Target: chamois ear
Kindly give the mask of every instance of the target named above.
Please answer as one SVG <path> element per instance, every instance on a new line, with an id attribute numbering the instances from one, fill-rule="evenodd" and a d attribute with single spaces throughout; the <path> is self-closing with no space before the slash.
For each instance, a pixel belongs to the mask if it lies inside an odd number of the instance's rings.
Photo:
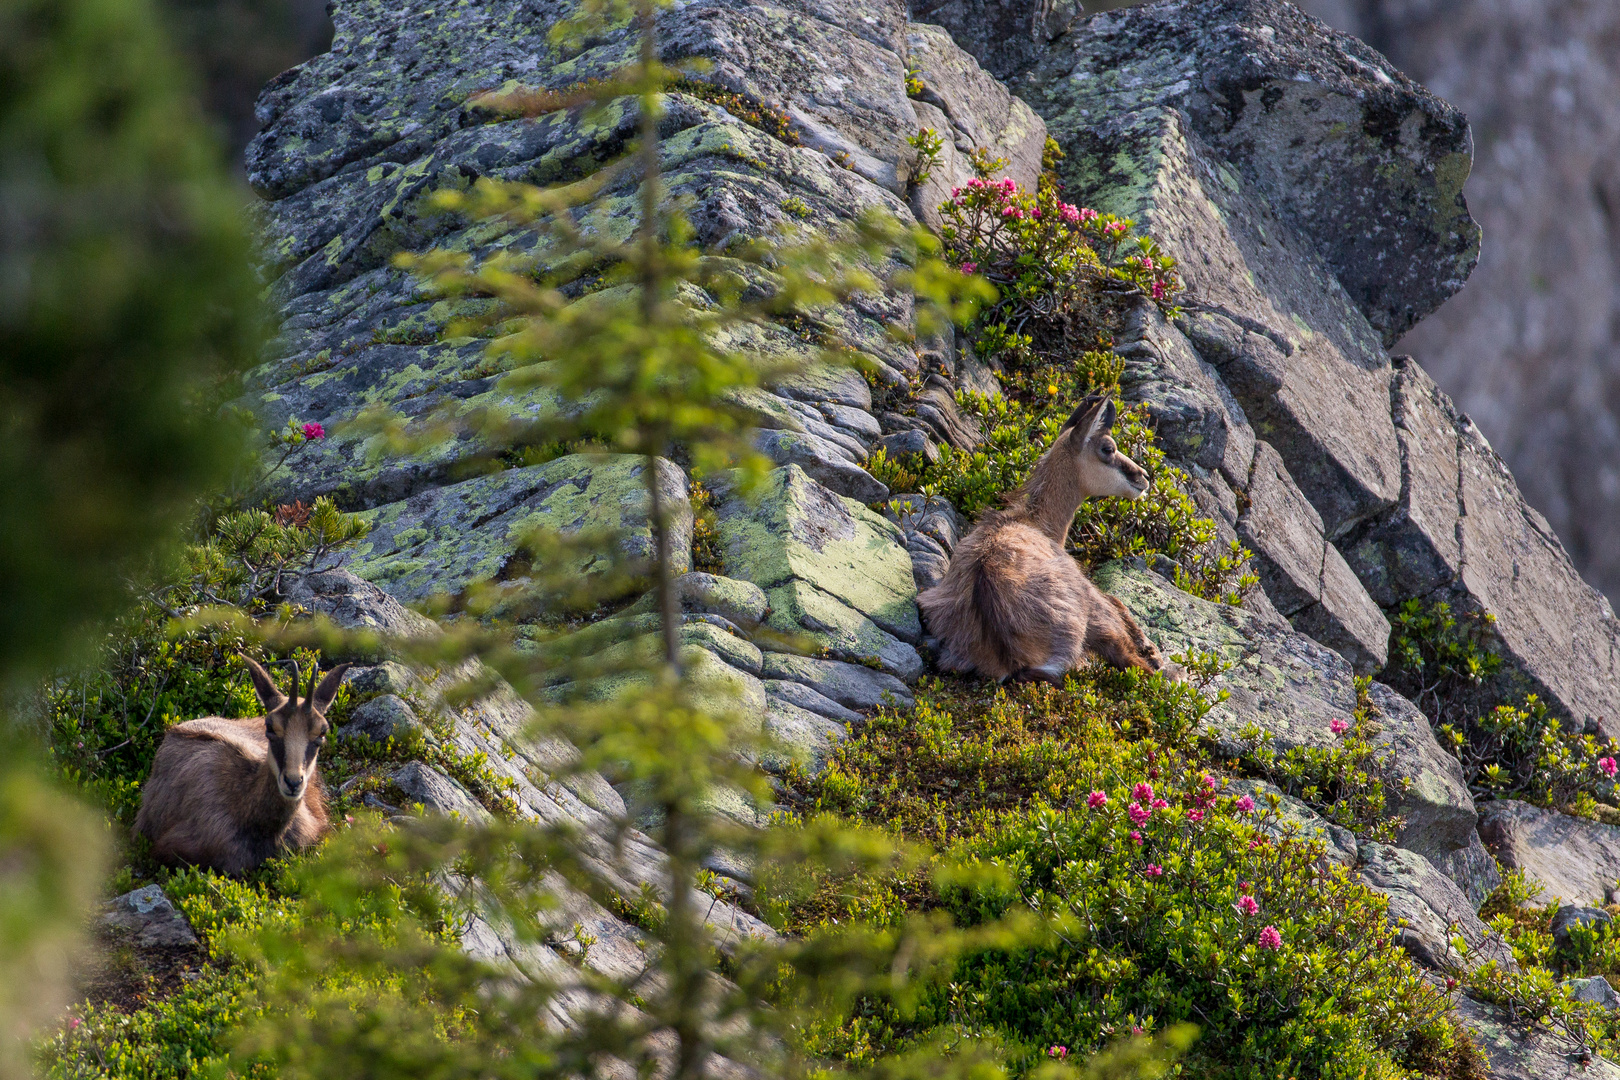
<path id="1" fill-rule="evenodd" d="M 324 715 L 332 703 L 341 686 L 343 676 L 351 665 L 346 662 L 337 665 L 331 669 L 314 689 L 307 704 L 313 711 Z"/>
<path id="2" fill-rule="evenodd" d="M 1066 431 L 1072 428 L 1078 428 L 1082 432 L 1090 431 L 1086 422 L 1088 413 L 1094 410 L 1105 400 L 1102 395 L 1093 394 L 1086 397 L 1083 401 L 1065 422 L 1060 432 Z"/>
<path id="3" fill-rule="evenodd" d="M 243 657 L 243 662 L 247 668 L 255 689 L 267 715 L 283 707 L 288 699 L 276 686 L 272 678 L 264 668 L 251 658 Z"/>
<path id="4" fill-rule="evenodd" d="M 1088 442 L 1093 439 L 1099 438 L 1111 430 L 1115 422 L 1117 410 L 1115 402 L 1110 398 L 1104 401 L 1103 405 L 1091 422 L 1090 426 L 1083 429 L 1085 433 L 1084 438 Z"/>

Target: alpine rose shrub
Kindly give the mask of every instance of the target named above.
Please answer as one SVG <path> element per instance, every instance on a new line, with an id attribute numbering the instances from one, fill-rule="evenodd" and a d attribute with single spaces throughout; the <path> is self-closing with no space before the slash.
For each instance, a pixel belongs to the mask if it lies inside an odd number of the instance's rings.
<path id="1" fill-rule="evenodd" d="M 969 332 L 982 352 L 1028 367 L 1034 338 L 1024 332 L 1031 318 L 1057 321 L 1089 291 L 1108 290 L 1145 295 L 1168 311 L 1182 287 L 1173 257 L 1164 254 L 1149 236 L 1134 236 L 1134 222 L 1062 201 L 1058 180 L 1045 173 L 1033 193 L 1018 187 L 1014 180 L 977 178 L 956 189 L 940 208 L 946 258 L 964 272 L 982 275 L 999 289 L 1000 301 L 981 315 Z"/>
<path id="2" fill-rule="evenodd" d="M 1437 1032 L 1448 1007 L 1447 994 L 1426 984 L 1385 927 L 1385 901 L 1324 860 L 1320 841 L 1303 839 L 1249 795 L 1234 799 L 1200 769 L 1163 770 L 1152 788 L 1145 781 L 1118 787 L 1072 810 L 1045 807 L 961 846 L 960 853 L 1011 876 L 1010 885 L 946 895 L 947 906 L 960 921 L 987 920 L 1025 903 L 1055 928 L 1050 946 L 1014 952 L 988 950 L 965 961 L 925 1008 L 934 1022 L 992 1031 L 1023 1048 L 1009 1064 L 1029 1068 L 1053 1045 L 1099 1047 L 1128 1030 L 1155 1032 L 1189 1020 L 1203 1029 L 1186 1067 L 1210 1077 L 1345 1077 L 1393 1075 L 1390 1052 L 1420 1033 Z M 1140 800 L 1151 789 L 1158 795 L 1146 806 Z"/>

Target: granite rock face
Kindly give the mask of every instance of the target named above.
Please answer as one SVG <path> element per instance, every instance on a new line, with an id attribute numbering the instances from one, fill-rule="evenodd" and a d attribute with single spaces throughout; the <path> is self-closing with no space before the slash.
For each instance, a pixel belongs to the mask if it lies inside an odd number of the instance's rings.
<path id="1" fill-rule="evenodd" d="M 1358 703 L 1355 675 L 1378 672 L 1389 654 L 1387 612 L 1414 597 L 1492 611 L 1512 673 L 1570 716 L 1620 722 L 1614 621 L 1474 427 L 1391 342 L 1462 286 L 1480 241 L 1460 194 L 1472 151 L 1463 118 L 1360 43 L 1327 30 L 1280 0 L 1176 0 L 1083 18 L 1078 4 L 1040 0 L 921 0 L 908 9 L 896 0 L 686 0 L 659 15 L 663 60 L 707 59 L 712 82 L 782 108 L 796 136 L 785 142 L 693 93 L 668 94 L 661 141 L 665 182 L 710 251 L 790 223 L 830 230 L 873 208 L 927 224 L 977 148 L 990 148 L 1027 187 L 1049 134 L 1063 146 L 1068 199 L 1135 217 L 1180 262 L 1190 289 L 1178 320 L 1139 305 L 1116 342 L 1126 400 L 1141 404 L 1220 535 L 1254 549 L 1265 592 L 1242 610 L 1194 599 L 1142 565 L 1114 564 L 1098 573 L 1165 653 L 1212 651 L 1228 664 L 1205 733 L 1228 755 L 1327 747 Z M 495 422 L 544 426 L 573 407 L 533 380 L 510 379 L 481 341 L 443 336 L 479 302 L 430 298 L 389 260 L 427 245 L 536 254 L 534 236 L 434 214 L 427 197 L 486 177 L 542 183 L 578 178 L 624 153 L 639 121 L 632 105 L 506 121 L 468 104 L 477 91 L 518 84 L 555 90 L 612 71 L 632 45 L 620 30 L 567 57 L 546 39 L 563 0 L 474 0 L 449 12 L 420 1 L 338 0 L 334 49 L 268 86 L 248 170 L 260 195 L 266 280 L 282 326 L 242 400 L 271 426 L 319 420 L 334 429 L 271 479 L 286 499 L 328 494 L 375 522 L 352 567 L 289 581 L 287 600 L 378 638 L 349 679 L 366 731 L 395 732 L 409 715 L 464 754 L 483 754 L 522 818 L 574 824 L 604 884 L 625 896 L 663 887 L 663 855 L 635 825 L 623 791 L 579 765 L 576 748 L 529 732 L 530 709 L 508 688 L 464 704 L 447 691 L 482 670 L 414 671 L 388 657 L 388 640 L 439 632 L 401 602 L 527 573 L 519 544 L 527 528 L 624 527 L 629 558 L 649 553 L 645 479 L 634 459 L 576 455 L 505 469 L 479 434 Z M 940 576 L 968 525 L 944 499 L 891 493 L 862 464 L 877 445 L 970 450 L 984 437 L 954 407 L 956 388 L 999 393 L 997 373 L 948 335 L 918 336 L 911 298 L 891 291 L 835 306 L 825 320 L 863 360 L 863 372 L 814 365 L 770 388 L 738 392 L 755 444 L 778 465 L 754 499 L 709 476 L 723 566 L 680 576 L 681 646 L 705 690 L 775 742 L 759 766 L 816 770 L 862 712 L 909 705 L 929 651 L 914 596 Z M 1497 880 L 1461 770 L 1411 703 L 1377 682 L 1370 687 L 1391 811 L 1405 822 L 1394 847 L 1357 839 L 1278 791 L 1282 817 L 1324 839 L 1328 857 L 1388 896 L 1412 955 L 1433 966 L 1447 962 L 1452 923 L 1485 955 L 1512 963 L 1473 912 Z M 597 971 L 634 971 L 636 930 L 563 888 L 566 915 L 604 943 L 582 961 Z M 393 776 L 403 801 L 476 819 L 488 795 L 415 761 Z M 603 660 L 649 647 L 656 620 L 647 597 L 581 631 Z M 1585 859 L 1570 890 L 1584 892 L 1607 871 L 1603 827 L 1553 816 L 1561 852 Z M 1488 805 L 1482 832 L 1510 866 L 1547 860 L 1509 804 Z M 377 407 L 393 410 L 406 436 L 444 428 L 455 437 L 398 458 L 380 437 L 338 425 Z M 768 361 L 806 357 L 807 344 L 787 326 L 737 327 L 723 346 Z M 658 464 L 659 493 L 674 508 L 678 569 L 689 567 L 688 476 L 674 462 Z M 540 970 L 567 970 L 566 947 L 522 945 L 479 923 L 464 939 L 479 956 L 537 947 Z M 722 944 L 772 933 L 739 906 L 702 897 Z M 627 230 L 640 178 L 628 170 L 609 183 L 604 228 Z M 757 824 L 763 809 L 717 789 L 713 806 L 740 823 Z M 944 138 L 929 177 L 908 138 L 926 127 Z M 874 410 L 873 387 L 910 393 L 910 415 Z M 715 871 L 746 885 L 750 868 L 725 863 Z"/>
<path id="2" fill-rule="evenodd" d="M 1500 800 L 1482 806 L 1479 830 L 1483 841 L 1505 868 L 1523 870 L 1531 883 L 1539 887 L 1538 900 L 1578 906 L 1620 899 L 1620 827 L 1573 817 L 1514 800 Z"/>

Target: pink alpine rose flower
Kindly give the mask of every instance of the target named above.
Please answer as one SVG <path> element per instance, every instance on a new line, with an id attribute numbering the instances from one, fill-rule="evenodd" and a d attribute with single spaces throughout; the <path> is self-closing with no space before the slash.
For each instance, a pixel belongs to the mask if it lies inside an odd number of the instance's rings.
<path id="1" fill-rule="evenodd" d="M 1095 810 L 1106 806 L 1109 800 L 1107 795 L 1100 791 L 1092 791 L 1089 795 L 1087 802 L 1089 808 Z"/>
<path id="2" fill-rule="evenodd" d="M 1145 866 L 1144 871 L 1145 875 L 1149 877 L 1161 877 L 1164 872 L 1162 867 L 1156 864 L 1149 863 Z"/>
<path id="3" fill-rule="evenodd" d="M 1253 916 L 1258 914 L 1259 908 L 1258 901 L 1252 896 L 1245 895 L 1240 897 L 1234 907 L 1242 914 L 1246 916 Z"/>
<path id="4" fill-rule="evenodd" d="M 1247 814 L 1253 811 L 1255 807 L 1255 803 L 1253 799 L 1250 795 L 1244 794 L 1234 805 L 1234 809 L 1239 812 Z"/>
<path id="5" fill-rule="evenodd" d="M 1144 782 L 1139 782 L 1133 787 L 1132 792 L 1133 797 L 1138 800 L 1143 802 L 1147 802 L 1152 800 L 1154 796 L 1154 790 L 1151 784 Z"/>
<path id="6" fill-rule="evenodd" d="M 1258 942 L 1259 946 L 1264 949 L 1275 951 L 1281 948 L 1282 942 L 1280 934 L 1275 927 L 1267 925 L 1260 932 Z"/>
<path id="7" fill-rule="evenodd" d="M 1617 765 L 1616 757 L 1610 756 L 1606 756 L 1598 761 L 1598 766 L 1605 775 L 1612 779 L 1616 776 L 1617 771 L 1620 771 L 1620 765 Z"/>
<path id="8" fill-rule="evenodd" d="M 1349 728 L 1349 723 L 1342 719 L 1335 718 L 1330 723 L 1330 728 L 1333 734 L 1337 736 L 1344 734 Z"/>
<path id="9" fill-rule="evenodd" d="M 1129 834 L 1129 837 L 1133 843 L 1139 846 L 1143 843 L 1143 839 L 1141 833 L 1133 829 Z"/>
<path id="10" fill-rule="evenodd" d="M 1152 812 L 1149 808 L 1144 807 L 1138 802 L 1131 802 L 1128 807 L 1128 814 L 1133 824 L 1142 825 L 1150 819 Z"/>
<path id="11" fill-rule="evenodd" d="M 302 428 L 302 433 L 306 440 L 315 440 L 322 439 L 327 435 L 324 428 L 320 423 L 314 422 L 304 424 Z"/>

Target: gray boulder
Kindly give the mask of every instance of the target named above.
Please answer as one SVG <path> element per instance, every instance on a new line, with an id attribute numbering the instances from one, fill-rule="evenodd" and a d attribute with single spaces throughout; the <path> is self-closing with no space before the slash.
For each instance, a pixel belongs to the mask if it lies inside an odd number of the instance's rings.
<path id="1" fill-rule="evenodd" d="M 700 572 L 689 572 L 676 578 L 674 583 L 683 611 L 719 615 L 745 631 L 756 628 L 770 612 L 769 603 L 763 591 L 753 583 Z"/>
<path id="2" fill-rule="evenodd" d="M 105 905 L 99 920 L 101 927 L 130 935 L 137 948 L 195 947 L 200 943 L 186 918 L 169 900 L 160 886 L 154 884 L 120 895 Z"/>
<path id="3" fill-rule="evenodd" d="M 1565 905 L 1555 913 L 1549 928 L 1556 945 L 1567 948 L 1572 942 L 1572 930 L 1576 927 L 1583 927 L 1594 930 L 1603 930 L 1613 922 L 1613 916 L 1603 908 L 1593 907 L 1579 907 Z"/>
<path id="4" fill-rule="evenodd" d="M 391 739 L 402 740 L 414 731 L 423 731 L 423 726 L 410 705 L 394 694 L 385 694 L 364 703 L 355 709 L 349 722 L 338 733 L 346 737 L 363 737 L 378 743 L 384 743 Z"/>
<path id="5" fill-rule="evenodd" d="M 1502 970 L 1515 971 L 1519 968 L 1507 943 L 1480 920 L 1472 905 L 1457 886 L 1417 853 L 1368 841 L 1360 844 L 1361 867 L 1359 873 L 1363 882 L 1389 899 L 1388 917 L 1404 948 L 1417 962 L 1433 970 L 1444 970 L 1464 961 L 1450 939 L 1460 935 L 1468 949 L 1467 959 L 1471 967 L 1494 960 Z"/>
<path id="6" fill-rule="evenodd" d="M 1589 1002 L 1610 1010 L 1620 1009 L 1620 997 L 1604 976 L 1595 975 L 1584 979 L 1567 980 L 1564 984 L 1575 1000 Z"/>
<path id="7" fill-rule="evenodd" d="M 1613 900 L 1620 880 L 1620 827 L 1572 817 L 1515 800 L 1498 800 L 1481 805 L 1479 831 L 1483 841 L 1505 868 L 1523 870 L 1530 882 L 1538 887 L 1537 902 L 1557 901 L 1567 905 L 1582 905 Z"/>

